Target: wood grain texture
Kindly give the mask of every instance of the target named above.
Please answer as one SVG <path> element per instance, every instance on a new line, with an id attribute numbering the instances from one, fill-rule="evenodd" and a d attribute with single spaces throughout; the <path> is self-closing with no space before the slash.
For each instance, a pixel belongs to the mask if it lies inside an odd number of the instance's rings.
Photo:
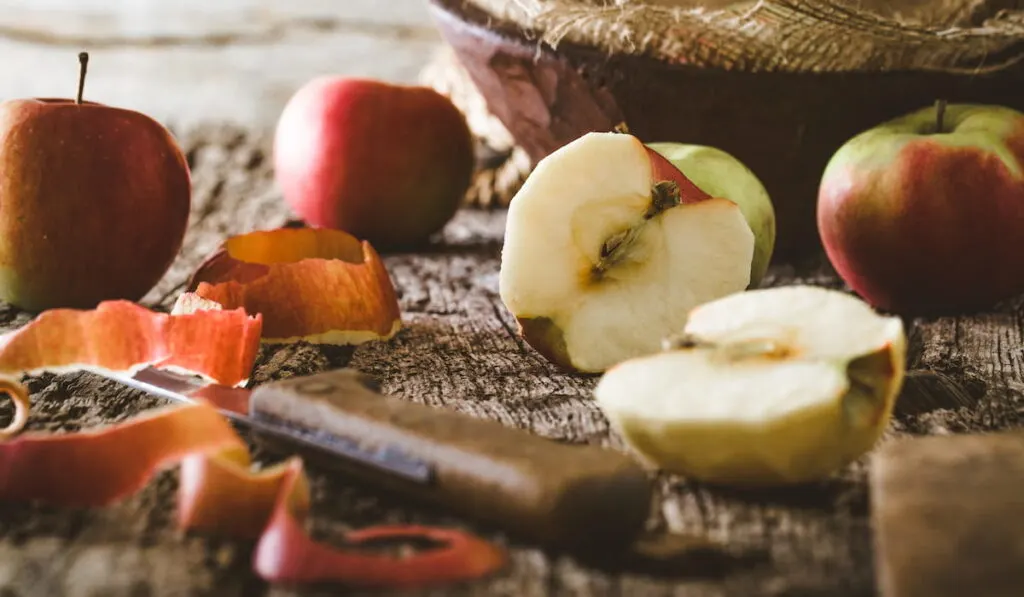
<path id="1" fill-rule="evenodd" d="M 461 211 L 434 246 L 420 254 L 388 254 L 384 259 L 398 289 L 405 327 L 392 341 L 347 349 L 295 345 L 262 352 L 254 379 L 261 382 L 350 364 L 379 378 L 385 391 L 416 401 L 487 417 L 552 438 L 622 447 L 589 397 L 597 378 L 561 373 L 515 336 L 513 322 L 498 298 L 497 285 L 504 211 Z M 758 595 L 864 597 L 875 594 L 864 460 L 823 484 L 769 492 L 745 493 L 709 488 L 672 476 L 657 477 L 658 494 L 649 527 L 704 533 L 737 549 L 761 550 L 764 554 L 717 578 L 676 578 L 610 572 L 525 546 L 513 545 L 511 566 L 499 576 L 471 585 L 435 590 L 428 595 L 753 597 Z M 304 596 L 340 594 L 338 587 L 296 588 L 269 586 L 251 574 L 251 543 L 177 532 L 173 525 L 177 476 L 173 468 L 157 476 L 145 489 L 118 505 L 96 510 L 68 510 L 29 504 L 4 504 L 0 511 L 0 595 L 6 597 L 239 595 Z M 946 409 L 920 405 L 894 420 L 888 436 L 1005 428 L 1019 424 L 1022 389 L 1022 304 L 1016 302 L 978 316 L 912 322 L 912 366 L 933 370 L 966 387 L 975 402 Z M 207 128 L 181 134 L 193 167 L 196 194 L 192 225 L 182 257 L 146 302 L 168 308 L 194 265 L 229 233 L 284 224 L 289 218 L 271 181 L 266 139 L 250 137 L 235 129 Z M 28 380 L 35 408 L 30 423 L 31 429 L 62 432 L 120 421 L 160 401 L 86 373 L 39 376 Z M 319 539 L 332 540 L 345 530 L 384 521 L 414 521 L 465 526 L 464 522 L 439 512 L 414 508 L 312 469 L 312 531 Z M 765 284 L 808 283 L 842 287 L 817 257 L 805 263 L 774 267 Z M 0 311 L 4 330 L 25 324 L 31 317 L 5 306 Z M 485 528 L 477 530 L 500 541 L 505 539 Z M 10 416 L 8 405 L 2 404 L 0 420 Z M 256 452 L 263 464 L 274 457 Z"/>

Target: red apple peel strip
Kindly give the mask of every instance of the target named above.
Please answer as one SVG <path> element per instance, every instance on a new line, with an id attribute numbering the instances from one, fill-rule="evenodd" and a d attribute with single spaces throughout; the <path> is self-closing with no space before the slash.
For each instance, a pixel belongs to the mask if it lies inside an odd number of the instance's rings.
<path id="1" fill-rule="evenodd" d="M 142 488 L 156 471 L 180 460 L 178 524 L 181 528 L 244 539 L 259 538 L 253 558 L 255 572 L 267 582 L 337 582 L 355 586 L 382 588 L 410 588 L 470 580 L 485 576 L 504 566 L 504 553 L 495 546 L 461 531 L 423 527 L 377 527 L 355 531 L 346 538 L 353 545 L 384 537 L 426 538 L 446 543 L 405 558 L 364 554 L 342 550 L 312 540 L 303 529 L 303 521 L 309 509 L 309 491 L 301 460 L 296 457 L 260 472 L 250 472 L 250 458 L 245 445 L 224 418 L 208 404 L 202 403 L 154 410 L 119 424 L 90 431 L 66 434 L 25 433 L 0 445 L 0 501 L 38 500 L 58 506 L 95 507 L 109 505 Z"/>
<path id="2" fill-rule="evenodd" d="M 246 539 L 259 539 L 254 556 L 255 571 L 268 582 L 335 582 L 370 587 L 412 587 L 476 579 L 504 566 L 504 554 L 497 547 L 459 531 L 418 527 L 369 528 L 349 536 L 354 543 L 389 534 L 446 540 L 447 545 L 402 559 L 345 552 L 314 541 L 301 529 L 311 501 L 301 459 L 295 458 L 260 472 L 252 472 L 249 452 L 225 418 L 206 402 L 154 410 L 117 425 L 69 434 L 23 434 L 31 405 L 26 387 L 0 374 L 0 392 L 6 392 L 15 403 L 15 418 L 0 434 L 0 500 L 17 501 L 37 500 L 61 506 L 98 507 L 109 505 L 144 487 L 156 471 L 180 461 L 178 527 Z M 112 301 L 90 311 L 61 309 L 48 311 L 23 328 L 0 337 L 0 368 L 35 370 L 83 368 L 134 370 L 144 363 L 179 367 L 226 381 L 249 377 L 260 338 L 261 317 L 248 317 L 244 311 L 203 310 L 191 315 L 163 315 L 125 301 Z M 213 345 L 212 351 L 194 351 L 195 345 Z M 218 349 L 226 347 L 225 356 L 213 361 Z"/>
<path id="3" fill-rule="evenodd" d="M 259 314 L 250 317 L 242 308 L 231 310 L 211 310 L 181 315 L 170 315 L 152 311 L 129 301 L 116 300 L 100 303 L 95 310 L 54 309 L 43 312 L 33 321 L 15 331 L 0 335 L 0 374 L 35 373 L 44 370 L 99 369 L 118 372 L 134 370 L 149 365 L 185 370 L 229 386 L 241 385 L 247 381 L 257 354 L 263 319 Z"/>
<path id="4" fill-rule="evenodd" d="M 114 426 L 66 434 L 24 433 L 0 445 L 0 499 L 18 501 L 33 500 L 73 507 L 98 507 L 108 505 L 142 488 L 155 470 L 196 451 L 245 451 L 245 446 L 231 428 L 226 419 L 211 407 L 204 405 L 188 405 L 154 410 Z"/>
<path id="5" fill-rule="evenodd" d="M 385 526 L 368 528 L 348 533 L 346 540 L 354 545 L 384 538 L 422 538 L 442 543 L 407 558 L 340 552 L 327 545 L 310 540 L 293 514 L 294 509 L 305 510 L 308 506 L 308 495 L 299 462 L 295 461 L 285 471 L 281 490 L 266 532 L 260 537 L 254 560 L 255 569 L 261 577 L 282 582 L 341 582 L 351 586 L 400 588 L 407 589 L 480 578 L 504 566 L 505 556 L 496 546 L 458 530 L 415 526 Z M 297 493 L 291 490 L 297 486 L 301 490 Z"/>

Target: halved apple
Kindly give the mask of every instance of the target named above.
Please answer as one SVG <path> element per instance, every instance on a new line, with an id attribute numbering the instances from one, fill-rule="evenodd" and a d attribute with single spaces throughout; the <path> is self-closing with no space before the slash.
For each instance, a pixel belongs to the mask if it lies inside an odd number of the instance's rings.
<path id="1" fill-rule="evenodd" d="M 615 429 L 651 466 L 710 483 L 747 487 L 809 482 L 829 476 L 872 448 L 888 422 L 904 376 L 906 343 L 902 320 L 877 314 L 864 301 L 843 292 L 810 286 L 792 286 L 737 293 L 693 309 L 683 334 L 667 342 L 664 352 L 627 361 L 607 371 L 595 389 L 595 398 Z"/>
<path id="2" fill-rule="evenodd" d="M 724 198 L 713 198 L 695 185 L 663 156 L 645 146 L 634 136 L 622 133 L 588 133 L 541 160 L 511 202 L 507 218 L 499 283 L 501 299 L 517 320 L 524 339 L 548 359 L 568 369 L 583 372 L 601 372 L 623 360 L 658 351 L 663 337 L 681 328 L 693 306 L 748 288 L 756 238 L 737 203 Z"/>

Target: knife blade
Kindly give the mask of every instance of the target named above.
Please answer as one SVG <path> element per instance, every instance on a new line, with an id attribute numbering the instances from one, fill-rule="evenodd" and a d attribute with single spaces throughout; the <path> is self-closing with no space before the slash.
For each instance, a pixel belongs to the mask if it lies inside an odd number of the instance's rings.
<path id="1" fill-rule="evenodd" d="M 386 490 L 400 497 L 435 506 L 499 528 L 511 536 L 546 545 L 577 550 L 630 544 L 641 534 L 650 509 L 653 490 L 645 470 L 628 455 L 602 446 L 562 444 L 517 428 L 443 408 L 426 406 L 397 396 L 381 394 L 372 379 L 353 369 L 340 369 L 263 384 L 253 389 L 223 387 L 196 377 L 148 367 L 132 375 L 109 374 L 114 379 L 142 391 L 181 402 L 207 401 L 230 419 L 250 428 L 256 441 L 276 453 L 298 453 L 313 464 L 342 473 L 373 488 Z"/>

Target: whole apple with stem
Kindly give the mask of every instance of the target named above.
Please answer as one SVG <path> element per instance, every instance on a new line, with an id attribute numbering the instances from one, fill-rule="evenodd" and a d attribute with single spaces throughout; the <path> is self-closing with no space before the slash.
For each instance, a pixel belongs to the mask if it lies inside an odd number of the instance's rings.
<path id="1" fill-rule="evenodd" d="M 547 359 L 571 371 L 597 373 L 623 360 L 659 350 L 662 338 L 681 329 L 690 310 L 698 304 L 749 288 L 754 271 L 755 247 L 762 242 L 753 231 L 774 230 L 774 225 L 750 224 L 738 202 L 716 195 L 697 185 L 663 155 L 626 132 L 589 133 L 560 148 L 539 162 L 509 205 L 499 280 L 500 297 L 517 321 L 523 338 Z M 743 198 L 768 203 L 748 210 L 751 215 L 773 213 L 766 194 L 753 193 Z M 697 172 L 701 163 L 695 151 L 683 160 Z M 725 176 L 736 172 L 727 166 L 718 169 Z"/>
<path id="2" fill-rule="evenodd" d="M 1024 114 L 1005 107 L 982 105 L 939 103 L 885 123 L 849 139 L 834 155 L 823 174 L 818 197 L 817 222 L 824 249 L 837 272 L 850 287 L 873 306 L 894 312 L 924 315 L 954 314 L 986 307 L 1024 292 Z"/>
<path id="3" fill-rule="evenodd" d="M 431 88 L 344 77 L 319 77 L 306 84 L 291 97 L 278 120 L 274 142 L 275 177 L 289 206 L 310 226 L 340 229 L 370 243 L 381 250 L 411 248 L 424 244 L 454 216 L 470 184 L 475 162 L 473 139 L 465 118 L 449 99 Z"/>
<path id="4" fill-rule="evenodd" d="M 80 70 L 77 99 L 17 99 L 0 102 L 0 258 L 0 299 L 32 312 L 56 307 L 89 308 L 106 299 L 141 299 L 167 271 L 182 246 L 191 204 L 190 172 L 182 152 L 168 130 L 146 114 L 82 100 L 89 54 L 79 53 Z"/>

